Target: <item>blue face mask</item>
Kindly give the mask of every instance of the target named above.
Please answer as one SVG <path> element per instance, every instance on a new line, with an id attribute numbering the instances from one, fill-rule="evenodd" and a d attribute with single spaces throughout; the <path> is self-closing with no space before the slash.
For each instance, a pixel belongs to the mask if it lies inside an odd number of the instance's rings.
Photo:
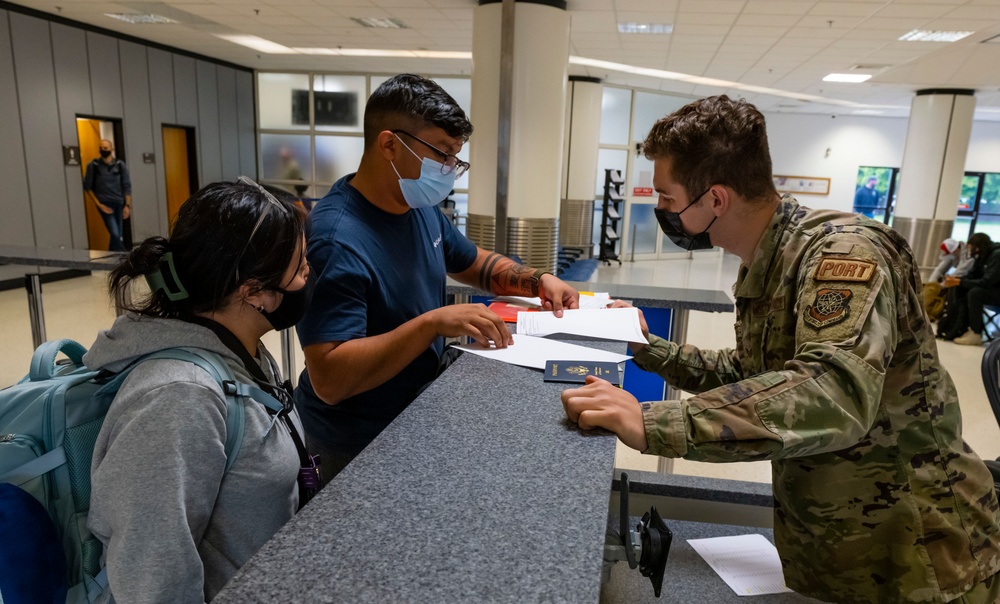
<path id="1" fill-rule="evenodd" d="M 453 170 L 448 174 L 442 174 L 443 164 L 428 158 L 421 158 L 397 136 L 403 146 L 421 160 L 421 172 L 418 180 L 401 178 L 393 163 L 391 164 L 399 179 L 401 191 L 405 200 L 410 207 L 416 209 L 434 207 L 446 198 L 454 188 L 457 173 Z"/>

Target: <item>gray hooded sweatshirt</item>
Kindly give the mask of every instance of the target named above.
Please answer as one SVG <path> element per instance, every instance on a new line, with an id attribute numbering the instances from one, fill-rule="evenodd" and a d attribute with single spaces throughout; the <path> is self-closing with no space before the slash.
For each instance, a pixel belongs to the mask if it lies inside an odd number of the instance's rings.
<path id="1" fill-rule="evenodd" d="M 210 601 L 236 572 L 296 512 L 298 500 L 297 481 L 299 457 L 285 422 L 274 423 L 262 404 L 246 403 L 244 436 L 234 465 L 225 474 L 226 404 L 221 388 L 205 370 L 184 361 L 153 360 L 140 364 L 124 382 L 107 415 L 96 444 L 92 464 L 92 492 L 88 526 L 104 545 L 103 559 L 108 571 L 109 587 L 100 601 L 189 603 Z M 110 330 L 102 331 L 84 359 L 88 368 L 120 370 L 139 357 L 162 349 L 184 346 L 206 349 L 221 355 L 240 382 L 253 383 L 239 358 L 208 328 L 182 321 L 126 315 L 118 318 Z M 274 377 L 268 353 L 261 344 L 257 357 L 267 376 Z M 292 421 L 301 435 L 301 426 L 293 411 Z"/>

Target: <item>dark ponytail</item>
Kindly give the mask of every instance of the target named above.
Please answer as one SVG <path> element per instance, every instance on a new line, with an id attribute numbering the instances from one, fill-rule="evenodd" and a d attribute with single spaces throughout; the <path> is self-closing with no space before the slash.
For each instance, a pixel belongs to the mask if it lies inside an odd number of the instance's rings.
<path id="1" fill-rule="evenodd" d="M 279 287 L 303 234 L 303 216 L 289 199 L 278 199 L 248 179 L 237 183 L 223 182 L 210 184 L 198 191 L 181 206 L 169 239 L 149 237 L 124 257 L 109 275 L 109 295 L 119 310 L 148 316 L 184 319 L 195 314 L 221 309 L 244 282 L 250 284 L 254 291 Z M 135 282 L 140 277 L 152 284 L 151 293 L 137 298 Z"/>

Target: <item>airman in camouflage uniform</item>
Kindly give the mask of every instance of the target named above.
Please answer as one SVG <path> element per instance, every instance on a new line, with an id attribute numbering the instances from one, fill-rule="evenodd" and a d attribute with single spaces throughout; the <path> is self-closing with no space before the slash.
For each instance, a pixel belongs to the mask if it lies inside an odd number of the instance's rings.
<path id="1" fill-rule="evenodd" d="M 920 304 L 921 281 L 908 244 L 887 226 L 858 215 L 805 209 L 789 196 L 772 195 L 775 212 L 745 256 L 734 289 L 737 317 L 735 350 L 705 351 L 650 336 L 648 346 L 634 345 L 636 365 L 660 375 L 671 385 L 698 394 L 683 401 L 642 402 L 640 421 L 633 397 L 590 379 L 587 386 L 562 394 L 568 414 L 584 427 L 605 426 L 645 453 L 712 462 L 771 460 L 775 506 L 774 531 L 787 585 L 802 594 L 833 602 L 996 602 L 1000 593 L 1000 511 L 989 470 L 963 440 L 956 388 L 939 361 L 934 337 Z"/>

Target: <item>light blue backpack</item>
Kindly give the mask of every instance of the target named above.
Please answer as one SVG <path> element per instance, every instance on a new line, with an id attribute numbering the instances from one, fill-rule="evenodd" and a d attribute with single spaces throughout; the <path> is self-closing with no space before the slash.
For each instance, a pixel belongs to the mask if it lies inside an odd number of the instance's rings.
<path id="1" fill-rule="evenodd" d="M 100 567 L 102 544 L 87 528 L 91 491 L 91 462 L 95 444 L 106 414 L 121 385 L 135 367 L 147 359 L 170 359 L 191 362 L 203 369 L 219 383 L 226 395 L 227 473 L 237 456 L 243 439 L 245 403 L 251 397 L 278 412 L 282 404 L 260 389 L 237 381 L 225 361 L 214 352 L 193 348 L 177 348 L 160 351 L 141 358 L 120 373 L 90 370 L 81 361 L 87 349 L 74 341 L 66 339 L 44 343 L 33 354 L 29 375 L 17 384 L 0 391 L 0 482 L 19 486 L 37 499 L 49 513 L 66 556 L 67 569 L 68 603 L 93 602 L 107 586 L 106 571 Z M 59 353 L 63 353 L 69 361 L 56 362 Z"/>

